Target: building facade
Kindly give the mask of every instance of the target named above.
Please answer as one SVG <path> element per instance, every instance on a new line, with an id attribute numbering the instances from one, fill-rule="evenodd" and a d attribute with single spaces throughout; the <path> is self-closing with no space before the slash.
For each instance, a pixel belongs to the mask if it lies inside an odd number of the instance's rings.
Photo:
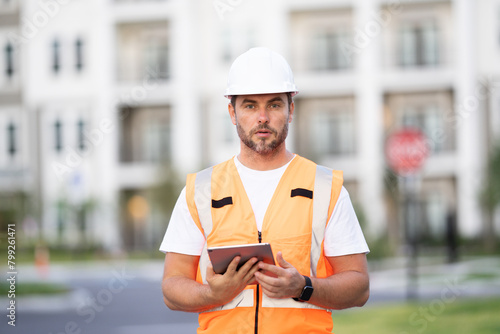
<path id="1" fill-rule="evenodd" d="M 292 66 L 300 92 L 295 98 L 296 112 L 287 143 L 292 150 L 319 163 L 344 171 L 345 183 L 368 235 L 375 237 L 387 234 L 395 244 L 402 242 L 405 229 L 400 216 L 400 178 L 387 168 L 384 152 L 385 141 L 392 132 L 405 126 L 418 127 L 426 134 L 431 153 L 419 175 L 420 232 L 438 239 L 444 238 L 447 218 L 455 215 L 461 235 L 472 238 L 482 233 L 484 216 L 478 200 L 489 150 L 500 136 L 500 0 L 473 2 L 465 0 L 357 1 L 342 0 L 284 1 L 114 0 L 10 1 L 0 4 L 0 195 L 4 204 L 19 194 L 31 197 L 29 211 L 25 203 L 18 218 L 28 232 L 63 246 L 102 246 L 109 250 L 156 248 L 168 223 L 168 211 L 186 174 L 227 159 L 239 151 L 239 141 L 227 113 L 227 100 L 223 97 L 228 69 L 235 57 L 253 46 L 267 46 L 284 55 Z"/>
<path id="2" fill-rule="evenodd" d="M 24 97 L 22 84 L 23 68 L 18 44 L 10 40 L 9 36 L 18 33 L 20 25 L 20 7 L 18 1 L 5 1 L 0 4 L 0 134 L 0 213 L 0 224 L 6 231 L 6 225 L 13 222 L 15 218 L 15 211 L 23 210 L 23 193 L 29 191 L 31 181 L 27 170 L 30 160 L 30 147 L 28 134 L 30 130 L 27 126 L 27 116 L 23 101 Z"/>

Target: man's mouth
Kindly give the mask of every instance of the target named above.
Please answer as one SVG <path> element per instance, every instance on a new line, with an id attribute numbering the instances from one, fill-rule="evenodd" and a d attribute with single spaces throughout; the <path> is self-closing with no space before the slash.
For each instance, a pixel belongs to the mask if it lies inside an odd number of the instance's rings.
<path id="1" fill-rule="evenodd" d="M 259 130 L 254 133 L 259 137 L 267 137 L 271 136 L 272 132 L 269 130 L 268 130 L 262 129 L 264 130 Z"/>

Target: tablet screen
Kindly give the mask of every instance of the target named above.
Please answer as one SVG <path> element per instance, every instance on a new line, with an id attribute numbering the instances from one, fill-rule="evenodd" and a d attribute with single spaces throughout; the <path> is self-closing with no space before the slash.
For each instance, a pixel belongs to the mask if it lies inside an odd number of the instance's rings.
<path id="1" fill-rule="evenodd" d="M 212 247 L 207 249 L 215 273 L 220 274 L 225 273 L 230 262 L 237 256 L 241 256 L 240 263 L 239 261 L 238 269 L 252 257 L 257 257 L 259 261 L 275 265 L 275 263 L 271 247 L 269 243 L 259 243 L 257 244 L 237 245 L 217 247 Z"/>

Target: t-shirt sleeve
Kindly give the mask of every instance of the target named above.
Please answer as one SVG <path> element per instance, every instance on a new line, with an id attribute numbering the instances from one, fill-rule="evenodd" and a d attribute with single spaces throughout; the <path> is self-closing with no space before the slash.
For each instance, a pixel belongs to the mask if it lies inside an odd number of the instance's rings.
<path id="1" fill-rule="evenodd" d="M 324 249 L 325 255 L 329 257 L 363 253 L 368 253 L 369 249 L 357 218 L 347 190 L 343 186 L 342 189 L 325 232 L 325 236 Z"/>
<path id="2" fill-rule="evenodd" d="M 164 237 L 159 249 L 164 253 L 169 252 L 198 256 L 201 255 L 205 240 L 204 236 L 192 218 L 187 205 L 186 198 L 186 187 L 181 192 L 175 205 Z"/>

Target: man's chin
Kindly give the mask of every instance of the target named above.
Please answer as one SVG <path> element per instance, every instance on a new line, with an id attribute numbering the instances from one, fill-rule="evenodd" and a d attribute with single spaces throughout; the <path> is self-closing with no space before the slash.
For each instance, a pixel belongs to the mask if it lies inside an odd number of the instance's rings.
<path id="1" fill-rule="evenodd" d="M 272 143 L 262 145 L 262 142 L 261 144 L 257 144 L 254 148 L 254 151 L 258 153 L 263 155 L 267 155 L 271 154 L 275 152 L 277 148 L 277 146 L 275 142 L 270 142 Z"/>

